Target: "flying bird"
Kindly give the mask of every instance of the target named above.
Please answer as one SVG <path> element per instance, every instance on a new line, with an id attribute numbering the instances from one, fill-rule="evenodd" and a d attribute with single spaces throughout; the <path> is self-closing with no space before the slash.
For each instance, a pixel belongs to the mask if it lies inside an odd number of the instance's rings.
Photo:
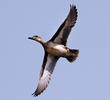
<path id="1" fill-rule="evenodd" d="M 43 46 L 45 53 L 44 57 L 43 62 L 40 73 L 40 77 L 37 88 L 33 94 L 35 96 L 37 96 L 43 92 L 47 87 L 49 83 L 51 76 L 52 73 L 55 67 L 56 63 L 60 57 L 62 57 L 66 58 L 69 62 L 73 62 L 78 56 L 79 50 L 77 49 L 71 49 L 66 46 L 67 40 L 72 28 L 75 24 L 77 19 L 77 10 L 75 5 L 70 5 L 70 9 L 69 13 L 67 17 L 61 25 L 57 31 L 54 35 L 49 41 L 45 42 L 42 39 L 42 38 L 36 35 L 37 36 L 29 37 L 28 39 L 34 40 L 38 42 Z"/>

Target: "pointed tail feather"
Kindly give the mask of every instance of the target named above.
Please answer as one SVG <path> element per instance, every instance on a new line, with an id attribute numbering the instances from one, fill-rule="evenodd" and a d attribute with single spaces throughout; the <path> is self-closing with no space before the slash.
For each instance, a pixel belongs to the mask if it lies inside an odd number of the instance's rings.
<path id="1" fill-rule="evenodd" d="M 70 49 L 69 51 L 71 52 L 71 56 L 68 56 L 67 59 L 70 63 L 71 62 L 75 61 L 78 56 L 79 52 L 79 50 L 75 49 Z"/>

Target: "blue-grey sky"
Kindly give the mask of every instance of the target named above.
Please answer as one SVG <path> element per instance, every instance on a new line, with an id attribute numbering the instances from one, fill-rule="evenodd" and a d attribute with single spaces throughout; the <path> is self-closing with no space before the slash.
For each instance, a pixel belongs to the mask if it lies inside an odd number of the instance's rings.
<path id="1" fill-rule="evenodd" d="M 58 99 L 66 100 L 110 100 L 110 0 L 51 0 L 1 0 L 0 3 L 0 100 L 60 100 Z M 42 37 L 46 41 L 50 39 L 64 20 L 68 14 L 70 8 L 70 4 L 74 3 L 77 7 L 78 11 L 78 18 L 77 22 L 75 26 L 72 30 L 68 40 L 67 46 L 70 48 L 78 48 L 80 51 L 78 59 L 74 63 L 70 63 L 65 59 L 61 58 L 58 62 L 54 71 L 49 85 L 47 89 L 42 94 L 35 98 L 31 94 L 35 91 L 39 79 L 39 75 L 42 63 L 44 52 L 42 46 L 38 43 L 27 39 L 29 36 L 38 35 Z"/>

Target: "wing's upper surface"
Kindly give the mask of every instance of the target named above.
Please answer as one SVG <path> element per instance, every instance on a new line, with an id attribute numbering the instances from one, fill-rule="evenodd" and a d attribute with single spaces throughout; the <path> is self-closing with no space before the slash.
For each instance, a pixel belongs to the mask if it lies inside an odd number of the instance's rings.
<path id="1" fill-rule="evenodd" d="M 39 79 L 38 85 L 36 91 L 32 94 L 35 96 L 37 96 L 44 91 L 47 87 L 49 83 L 51 76 L 51 75 L 53 71 L 55 66 L 58 59 L 58 57 L 55 57 L 51 55 L 46 53 L 44 57 L 44 59 L 41 71 L 40 76 L 40 81 Z"/>
<path id="2" fill-rule="evenodd" d="M 55 34 L 51 39 L 50 41 L 52 41 L 56 43 L 66 45 L 67 39 L 70 33 L 72 28 L 75 24 L 77 19 L 77 10 L 75 5 L 73 5 L 71 6 L 70 4 L 70 11 L 67 17 L 63 23 L 61 25 Z"/>

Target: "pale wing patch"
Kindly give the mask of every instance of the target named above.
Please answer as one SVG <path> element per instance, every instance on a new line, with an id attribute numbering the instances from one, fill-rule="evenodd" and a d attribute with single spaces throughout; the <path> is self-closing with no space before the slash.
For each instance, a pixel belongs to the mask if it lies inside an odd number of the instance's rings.
<path id="1" fill-rule="evenodd" d="M 58 58 L 55 57 L 49 54 L 48 53 L 46 64 L 45 63 L 45 68 L 41 77 L 40 78 L 37 89 L 36 90 L 33 94 L 35 96 L 37 96 L 44 91 L 47 87 L 49 83 L 51 76 L 52 73 L 54 69 L 56 63 L 58 59 Z"/>
<path id="2" fill-rule="evenodd" d="M 46 70 L 44 70 L 43 76 L 40 78 L 37 89 L 36 89 L 35 93 L 32 94 L 35 96 L 36 96 L 43 92 L 47 87 L 50 80 L 51 74 L 51 73 Z"/>
<path id="3" fill-rule="evenodd" d="M 47 70 L 52 74 L 53 71 L 57 61 L 59 57 L 54 57 L 53 55 L 49 54 L 48 55 L 47 62 L 45 68 Z"/>

